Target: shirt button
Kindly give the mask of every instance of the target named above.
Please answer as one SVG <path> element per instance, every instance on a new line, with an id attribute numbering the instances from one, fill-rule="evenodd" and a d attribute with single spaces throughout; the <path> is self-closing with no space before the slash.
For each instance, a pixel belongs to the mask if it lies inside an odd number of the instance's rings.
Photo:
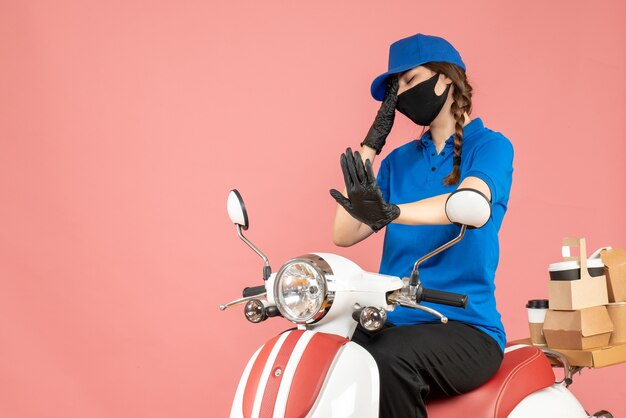
<path id="1" fill-rule="evenodd" d="M 435 153 L 432 153 L 431 156 L 435 156 Z"/>
<path id="2" fill-rule="evenodd" d="M 434 171 L 437 169 L 434 167 L 432 167 L 431 170 Z"/>
<path id="3" fill-rule="evenodd" d="M 442 151 L 441 154 L 443 157 L 445 155 L 445 151 Z"/>

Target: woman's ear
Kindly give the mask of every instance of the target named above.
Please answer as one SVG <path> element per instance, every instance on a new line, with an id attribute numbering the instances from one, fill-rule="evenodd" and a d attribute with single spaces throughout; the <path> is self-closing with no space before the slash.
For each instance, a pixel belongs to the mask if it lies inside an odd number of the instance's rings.
<path id="1" fill-rule="evenodd" d="M 445 74 L 443 73 L 441 73 L 442 78 L 439 79 L 444 82 L 447 86 L 448 85 L 454 82 L 453 81 L 453 80 Z"/>
<path id="2" fill-rule="evenodd" d="M 443 94 L 448 87 L 450 85 L 452 90 L 454 87 L 454 85 L 451 78 L 442 73 L 440 73 L 439 79 L 435 87 L 435 93 L 439 96 Z M 450 93 L 450 98 L 452 95 L 452 93 Z"/>

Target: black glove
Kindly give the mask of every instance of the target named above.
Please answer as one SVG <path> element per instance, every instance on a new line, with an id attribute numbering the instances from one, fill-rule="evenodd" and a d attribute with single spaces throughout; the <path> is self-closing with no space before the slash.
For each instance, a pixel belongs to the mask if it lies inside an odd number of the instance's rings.
<path id="1" fill-rule="evenodd" d="M 345 154 L 341 155 L 340 160 L 348 195 L 346 199 L 337 189 L 331 189 L 330 194 L 348 213 L 356 219 L 368 225 L 376 232 L 381 229 L 400 215 L 400 210 L 397 205 L 386 203 L 373 174 L 371 163 L 368 158 L 364 164 L 358 151 L 353 154 L 349 147 Z"/>
<path id="2" fill-rule="evenodd" d="M 386 81 L 387 88 L 383 101 L 374 121 L 361 145 L 366 145 L 376 150 L 376 154 L 379 155 L 386 142 L 386 139 L 392 128 L 394 122 L 397 99 L 398 85 L 398 79 L 395 74 L 388 77 Z"/>

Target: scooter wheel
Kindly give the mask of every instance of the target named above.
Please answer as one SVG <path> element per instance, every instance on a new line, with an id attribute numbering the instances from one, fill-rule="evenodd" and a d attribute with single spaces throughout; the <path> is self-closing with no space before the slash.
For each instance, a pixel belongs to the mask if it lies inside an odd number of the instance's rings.
<path id="1" fill-rule="evenodd" d="M 597 412 L 591 417 L 600 418 L 614 418 L 612 414 L 610 412 L 603 410 Z"/>

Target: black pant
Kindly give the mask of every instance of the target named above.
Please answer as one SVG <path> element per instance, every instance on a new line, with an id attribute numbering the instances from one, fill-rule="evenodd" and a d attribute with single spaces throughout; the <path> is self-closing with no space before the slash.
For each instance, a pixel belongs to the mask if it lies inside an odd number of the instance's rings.
<path id="1" fill-rule="evenodd" d="M 425 403 L 426 398 L 451 396 L 467 392 L 483 384 L 496 373 L 502 361 L 503 355 L 501 348 L 493 338 L 481 330 L 462 322 L 450 321 L 446 324 L 433 323 L 399 326 L 387 325 L 380 331 L 371 333 L 358 326 L 352 340 L 367 349 L 375 359 L 380 372 L 380 417 L 407 418 L 427 418 Z"/>

